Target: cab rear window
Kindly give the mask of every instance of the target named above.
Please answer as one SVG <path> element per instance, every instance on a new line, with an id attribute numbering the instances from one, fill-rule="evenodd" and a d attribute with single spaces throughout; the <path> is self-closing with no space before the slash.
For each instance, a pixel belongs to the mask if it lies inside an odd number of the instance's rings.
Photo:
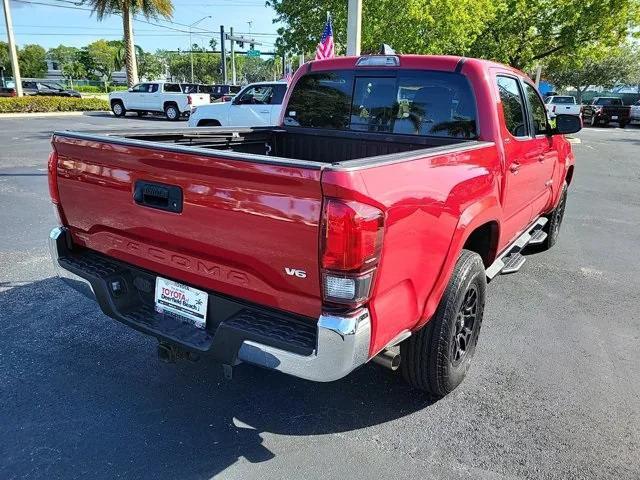
<path id="1" fill-rule="evenodd" d="M 285 112 L 284 125 L 358 131 L 461 138 L 473 138 L 477 136 L 475 99 L 467 79 L 462 74 L 436 71 L 423 71 L 388 70 L 379 72 L 368 71 L 364 74 L 350 71 L 335 71 L 310 73 L 302 77 L 295 86 Z"/>

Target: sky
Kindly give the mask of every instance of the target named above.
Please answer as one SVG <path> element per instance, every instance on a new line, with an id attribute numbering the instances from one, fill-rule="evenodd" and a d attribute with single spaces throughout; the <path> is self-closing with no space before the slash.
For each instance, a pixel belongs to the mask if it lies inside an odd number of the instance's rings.
<path id="1" fill-rule="evenodd" d="M 233 26 L 235 35 L 250 36 L 266 44 L 255 48 L 264 51 L 271 51 L 276 37 L 276 31 L 279 25 L 271 23 L 276 14 L 271 7 L 266 7 L 264 0 L 173 0 L 174 15 L 171 21 L 149 19 L 153 25 L 145 22 L 144 16 L 134 22 L 135 43 L 146 51 L 189 49 L 189 26 L 206 16 L 212 16 L 199 22 L 192 29 L 193 42 L 206 46 L 211 38 L 215 37 L 219 48 L 220 40 L 219 27 L 224 24 L 226 32 Z M 120 16 L 110 16 L 99 23 L 87 6 L 78 5 L 81 0 L 10 0 L 16 43 L 20 46 L 32 43 L 40 44 L 47 49 L 61 44 L 80 47 L 100 38 L 110 40 L 122 38 L 122 21 Z M 0 40 L 7 41 L 4 13 L 0 5 Z"/>

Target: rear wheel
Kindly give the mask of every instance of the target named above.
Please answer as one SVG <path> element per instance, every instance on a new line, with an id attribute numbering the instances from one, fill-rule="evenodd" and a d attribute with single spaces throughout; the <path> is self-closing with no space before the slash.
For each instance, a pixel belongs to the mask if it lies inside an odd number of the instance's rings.
<path id="1" fill-rule="evenodd" d="M 175 121 L 179 120 L 180 116 L 180 112 L 178 109 L 177 105 L 173 104 L 167 104 L 164 110 L 166 118 L 171 121 Z"/>
<path id="2" fill-rule="evenodd" d="M 117 117 L 121 117 L 125 116 L 126 112 L 126 108 L 125 110 L 123 103 L 119 101 L 116 101 L 112 103 L 112 110 L 113 114 Z"/>
<path id="3" fill-rule="evenodd" d="M 455 389 L 465 377 L 475 351 L 482 322 L 486 293 L 486 273 L 481 257 L 475 252 L 463 250 L 458 259 L 451 278 L 434 316 L 421 330 L 401 343 L 401 372 L 406 381 L 414 387 L 425 391 L 434 399 L 441 398 Z"/>

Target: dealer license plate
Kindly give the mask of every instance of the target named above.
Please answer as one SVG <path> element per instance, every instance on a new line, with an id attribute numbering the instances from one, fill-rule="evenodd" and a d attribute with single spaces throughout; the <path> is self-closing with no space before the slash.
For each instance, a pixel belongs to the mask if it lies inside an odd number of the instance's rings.
<path id="1" fill-rule="evenodd" d="M 166 313 L 174 315 L 195 325 L 196 327 L 205 329 L 206 321 L 208 294 L 205 292 L 183 284 L 159 277 L 157 277 L 155 291 L 155 310 L 160 313 Z"/>
<path id="2" fill-rule="evenodd" d="M 615 115 L 610 118 L 613 120 L 617 120 L 618 118 L 618 116 L 615 116 Z"/>

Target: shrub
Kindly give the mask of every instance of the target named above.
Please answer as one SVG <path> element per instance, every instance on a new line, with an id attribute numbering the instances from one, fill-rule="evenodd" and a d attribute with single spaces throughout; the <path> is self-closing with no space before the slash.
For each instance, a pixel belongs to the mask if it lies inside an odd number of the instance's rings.
<path id="1" fill-rule="evenodd" d="M 78 86 L 74 86 L 74 90 L 75 90 L 81 93 L 105 93 L 105 90 L 103 86 L 89 85 L 80 85 Z M 127 90 L 128 86 L 112 86 L 112 85 L 108 87 L 108 92 L 118 91 L 122 91 Z"/>
<path id="2" fill-rule="evenodd" d="M 26 96 L 24 97 L 18 97 L 0 98 L 0 113 L 18 113 L 41 112 L 74 111 L 90 111 L 109 110 L 109 106 L 108 101 L 102 99 L 92 98 L 49 97 L 47 96 Z"/>

